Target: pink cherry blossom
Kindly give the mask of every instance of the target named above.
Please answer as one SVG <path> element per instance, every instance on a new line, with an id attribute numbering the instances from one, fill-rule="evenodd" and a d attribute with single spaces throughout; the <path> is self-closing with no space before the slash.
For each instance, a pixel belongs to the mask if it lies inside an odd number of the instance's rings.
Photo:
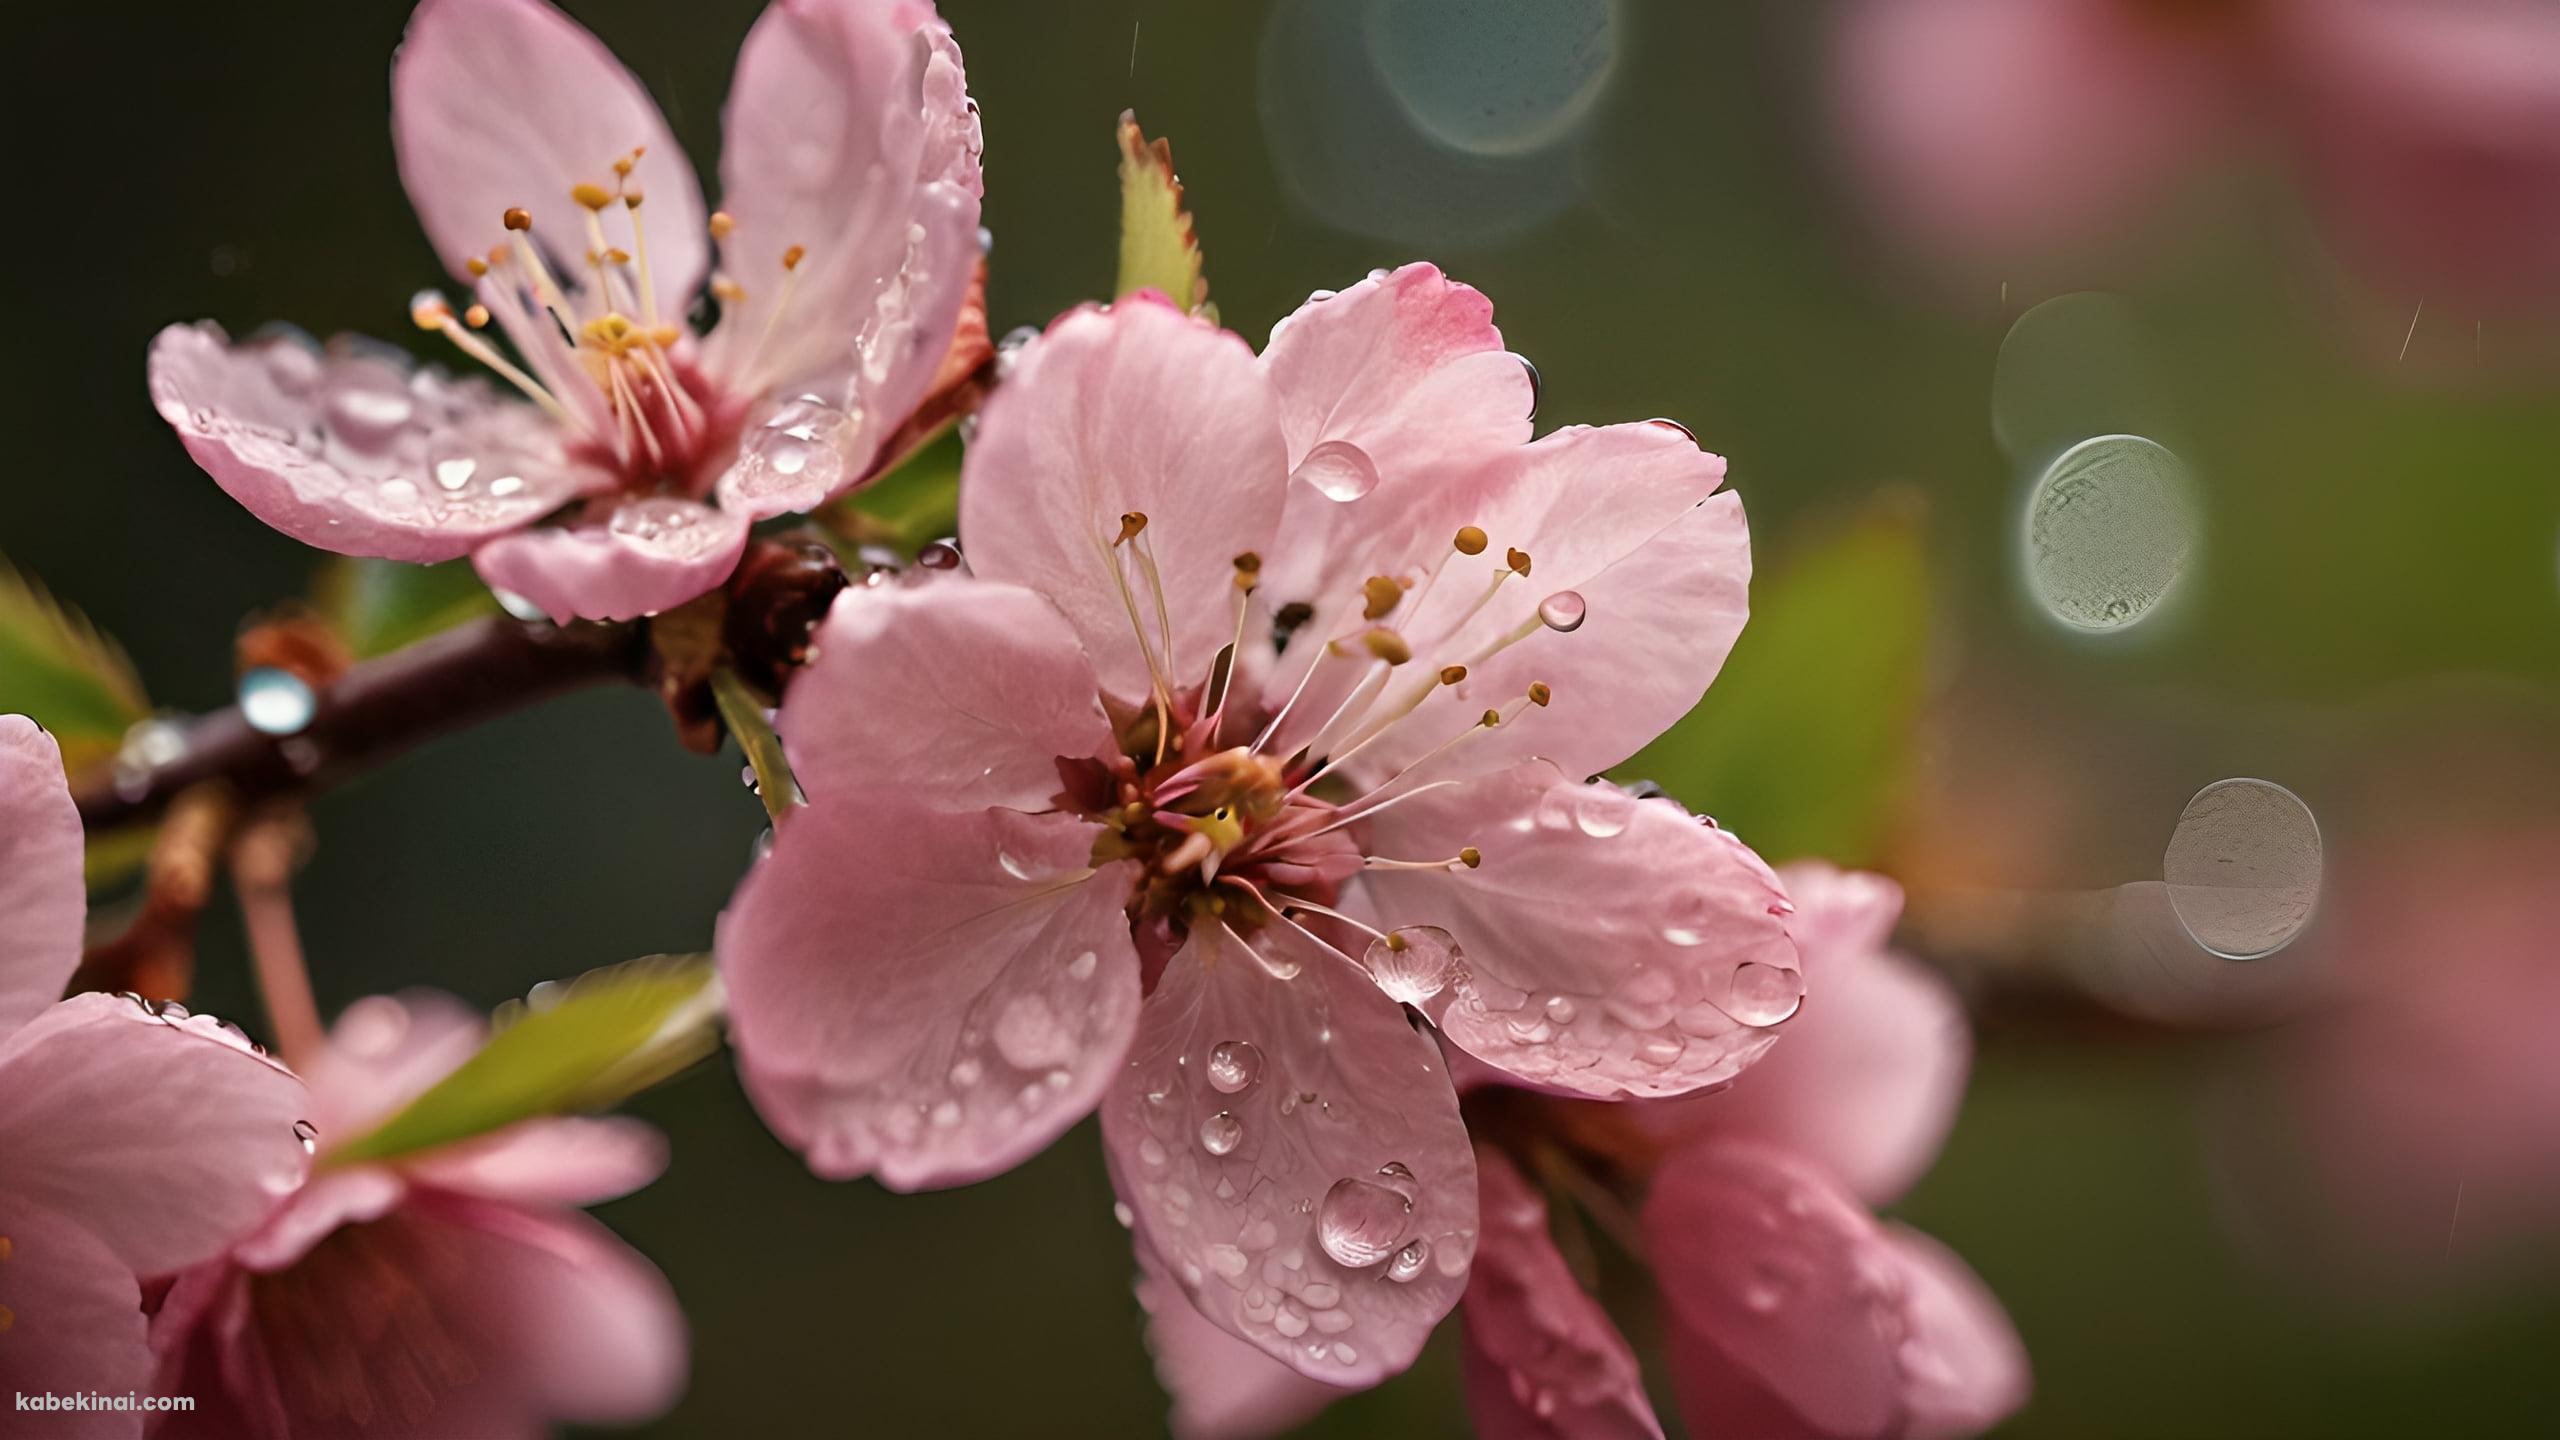
<path id="1" fill-rule="evenodd" d="M 639 1121 L 605 1117 L 534 1119 L 473 1139 L 379 1162 L 335 1161 L 325 1140 L 310 1182 L 275 1204 L 252 1235 L 176 1279 L 151 1323 L 157 1389 L 197 1397 L 197 1411 L 155 1420 L 154 1436 L 293 1437 L 355 1433 L 380 1437 L 545 1436 L 559 1423 L 632 1423 L 661 1413 L 681 1391 L 687 1369 L 684 1319 L 657 1269 L 578 1209 L 644 1187 L 666 1164 L 663 1139 Z M 459 1002 L 429 991 L 367 998 L 348 1008 L 306 1070 L 322 1136 L 364 1136 L 476 1052 L 487 1037 L 484 1020 Z"/>
<path id="2" fill-rule="evenodd" d="M 2085 241 L 2123 227 L 2195 174 L 2234 152 L 2261 145 L 2288 155 L 2347 255 L 2375 274 L 2450 299 L 2554 299 L 2560 289 L 2560 16 L 2532 0 L 2240 0 L 2219 4 L 2162 4 L 2147 0 L 1848 0 L 1841 21 L 1840 91 L 1852 164 L 1897 221 L 1922 238 L 1956 251 L 2006 254 Z"/>
<path id="3" fill-rule="evenodd" d="M 497 377 L 460 380 L 344 337 L 323 348 L 291 335 L 232 341 L 214 324 L 169 327 L 153 343 L 149 368 L 153 401 L 199 463 L 254 514 L 298 540 L 343 553 L 431 563 L 471 553 L 484 579 L 559 618 L 623 619 L 680 605 L 728 576 L 756 519 L 809 508 L 867 478 L 937 377 L 978 267 L 979 131 L 954 42 L 927 0 L 774 0 L 743 43 L 727 107 L 721 213 L 706 217 L 698 183 L 646 90 L 594 37 L 542 0 L 423 0 L 393 66 L 393 130 L 402 175 L 431 243 L 475 298 L 461 314 L 432 290 L 411 301 L 411 317 Z M 696 334 L 688 312 L 707 274 L 719 307 L 716 327 Z"/>
<path id="4" fill-rule="evenodd" d="M 297 1186 L 308 1163 L 297 1127 L 310 1107 L 302 1085 L 217 1021 L 95 993 L 56 1002 L 79 960 L 85 907 L 81 828 L 53 739 L 22 716 L 0 714 L 0 1097 L 0 1324 L 0 1390 L 16 1393 L 130 1392 L 144 1389 L 150 1373 L 140 1281 L 194 1264 L 248 1232 L 275 1197 Z M 90 1437 L 138 1436 L 140 1413 L 57 1415 L 52 1433 Z"/>
<path id="5" fill-rule="evenodd" d="M 1529 434 L 1530 383 L 1477 293 L 1417 264 L 1314 300 L 1276 328 L 1264 354 L 1150 296 L 1069 313 L 1027 348 L 983 413 L 963 474 L 961 523 L 972 573 L 850 591 L 836 602 L 776 722 L 807 796 L 725 914 L 718 941 L 744 1080 L 768 1122 L 822 1174 L 910 1188 L 975 1181 L 1018 1162 L 1098 1105 L 1113 1173 L 1149 1263 L 1216 1331 L 1331 1386 L 1365 1385 L 1405 1367 L 1462 1291 L 1478 1238 L 1476 1165 L 1442 1056 L 1405 1010 L 1420 1009 L 1450 1042 L 1555 1090 L 1596 1097 L 1672 1095 L 1728 1081 L 1769 1047 L 1800 991 L 1777 878 L 1729 834 L 1581 778 L 1620 761 L 1696 703 L 1743 624 L 1749 549 L 1722 463 L 1669 423 Z"/>
<path id="6" fill-rule="evenodd" d="M 1882 948 L 1901 905 L 1891 881 L 1806 862 L 1784 873 L 1798 910 L 1788 919 L 1807 973 L 1806 1010 L 1768 1057 L 1719 1093 L 1607 1107 L 1542 1099 L 1503 1108 L 1491 1129 L 1516 1136 L 1547 1114 L 1551 1140 L 1595 1154 L 1621 1174 L 1653 1169 L 1640 1235 L 1660 1289 L 1673 1377 L 1694 1432 L 1774 1436 L 1963 1434 L 1986 1428 L 2024 1402 L 2026 1357 L 1998 1304 L 1954 1256 L 1924 1236 L 1871 1218 L 1845 1178 L 1877 1203 L 1902 1190 L 1937 1151 L 1962 1088 L 1969 1037 L 1945 984 Z M 1468 1406 L 1479 1435 L 1543 1440 L 1660 1436 L 1632 1347 L 1577 1278 L 1550 1234 L 1548 1204 L 1499 1148 L 1479 1143 L 1481 1237 L 1464 1306 Z M 1160 1378 L 1174 1398 L 1173 1429 L 1187 1440 L 1251 1440 L 1296 1426 L 1340 1394 L 1279 1366 L 1179 1305 L 1160 1263 L 1142 1244 L 1140 1289 Z M 1520 1094 L 1477 1065 L 1488 1086 L 1478 1101 Z"/>

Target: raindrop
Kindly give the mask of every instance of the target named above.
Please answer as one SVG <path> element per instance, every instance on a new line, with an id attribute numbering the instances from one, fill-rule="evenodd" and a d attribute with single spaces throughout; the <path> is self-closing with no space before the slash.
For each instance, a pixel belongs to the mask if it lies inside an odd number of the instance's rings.
<path id="1" fill-rule="evenodd" d="M 1557 994 L 1548 998 L 1543 1007 L 1548 1018 L 1557 1025 L 1569 1025 L 1574 1019 L 1578 1012 L 1575 1002 L 1565 995 Z"/>
<path id="2" fill-rule="evenodd" d="M 1410 1199 L 1396 1190 L 1370 1180 L 1348 1177 L 1338 1180 L 1328 1189 L 1319 1208 L 1317 1229 L 1320 1246 L 1336 1262 L 1350 1268 L 1363 1268 L 1381 1263 L 1396 1252 L 1413 1209 Z"/>
<path id="3" fill-rule="evenodd" d="M 508 590 L 493 588 L 492 593 L 500 606 L 508 615 L 520 621 L 531 622 L 547 619 L 546 612 L 529 598 Z"/>
<path id="4" fill-rule="evenodd" d="M 309 1120 L 298 1120 L 291 1126 L 294 1136 L 306 1155 L 316 1153 L 318 1129 Z"/>
<path id="5" fill-rule="evenodd" d="M 1242 1123 L 1230 1111 L 1220 1111 L 1204 1119 L 1199 1132 L 1200 1143 L 1211 1155 L 1223 1157 L 1233 1152 L 1242 1141 L 1244 1132 Z"/>
<path id="6" fill-rule="evenodd" d="M 2313 916 L 2321 888 L 2323 845 L 2316 819 L 2303 801 L 2286 787 L 2255 778 L 2232 778 L 2203 787 L 2185 806 L 2163 859 L 2163 876 L 2171 905 L 2188 934 L 2203 948 L 2224 959 L 2245 960 L 2271 955 L 2296 939 Z"/>
<path id="7" fill-rule="evenodd" d="M 1379 986 L 1390 998 L 1404 1004 L 1420 1004 L 1439 994 L 1458 978 L 1463 970 L 1464 952 L 1447 930 L 1428 926 L 1398 928 L 1386 937 L 1370 942 L 1363 960 Z"/>
<path id="8" fill-rule="evenodd" d="M 468 484 L 477 468 L 476 460 L 465 457 L 436 461 L 432 468 L 435 479 L 439 486 L 448 491 L 459 491 Z"/>
<path id="9" fill-rule="evenodd" d="M 1427 1238 L 1417 1236 L 1395 1252 L 1386 1272 L 1388 1278 L 1399 1283 L 1407 1283 L 1419 1276 L 1426 1267 L 1431 1252 Z"/>
<path id="10" fill-rule="evenodd" d="M 998 857 L 1000 866 L 1005 873 L 1013 879 L 1027 881 L 1032 880 L 1037 872 L 1028 861 L 1000 848 Z"/>
<path id="11" fill-rule="evenodd" d="M 1768 1026 L 1782 1022 L 1794 1014 L 1802 1001 L 1803 985 L 1800 972 L 1786 967 L 1747 961 L 1736 968 L 1730 979 L 1730 1003 L 1726 1008 L 1735 1020 L 1747 1025 Z"/>
<path id="12" fill-rule="evenodd" d="M 1538 607 L 1538 618 L 1550 629 L 1560 633 L 1570 633 L 1580 628 L 1587 618 L 1587 603 L 1578 592 L 1568 590 L 1549 595 Z"/>
<path id="13" fill-rule="evenodd" d="M 308 683 L 288 670 L 263 666 L 250 669 L 240 679 L 237 700 L 243 717 L 251 727 L 272 737 L 298 734 L 310 724 L 316 712 L 317 698 Z"/>
<path id="14" fill-rule="evenodd" d="M 1656 417 L 1646 423 L 1676 432 L 1694 445 L 1698 442 L 1694 431 L 1680 421 L 1664 417 Z"/>
<path id="15" fill-rule="evenodd" d="M 1221 1094 L 1236 1094 L 1252 1086 L 1260 1077 L 1264 1061 L 1259 1048 L 1246 1040 L 1221 1041 L 1212 1048 L 1204 1068 L 1209 1084 Z"/>
<path id="16" fill-rule="evenodd" d="M 384 447 L 410 420 L 416 407 L 403 378 L 386 365 L 359 362 L 331 376 L 326 406 L 331 435 L 356 449 L 370 451 Z"/>
<path id="17" fill-rule="evenodd" d="M 1372 458 L 1361 448 L 1346 441 L 1328 440 L 1313 447 L 1297 467 L 1292 478 L 1303 480 L 1328 499 L 1338 502 L 1355 501 L 1369 494 L 1378 483 L 1379 475 Z"/>
<path id="18" fill-rule="evenodd" d="M 1606 781 L 1579 786 L 1574 794 L 1573 817 L 1576 827 L 1591 838 L 1610 838 L 1623 833 L 1631 822 L 1637 801 Z"/>
<path id="19" fill-rule="evenodd" d="M 2024 564 L 2033 598 L 2055 619 L 2078 630 L 2119 630 L 2143 620 L 2170 594 L 2189 566 L 2199 537 L 2200 525 L 2191 478 L 2177 455 L 2153 441 L 2132 435 L 2107 435 L 2083 441 L 2058 457 L 2033 487 L 2023 534 Z"/>
<path id="20" fill-rule="evenodd" d="M 918 552 L 915 564 L 922 570 L 940 572 L 965 572 L 966 565 L 957 541 L 948 537 L 927 543 Z"/>

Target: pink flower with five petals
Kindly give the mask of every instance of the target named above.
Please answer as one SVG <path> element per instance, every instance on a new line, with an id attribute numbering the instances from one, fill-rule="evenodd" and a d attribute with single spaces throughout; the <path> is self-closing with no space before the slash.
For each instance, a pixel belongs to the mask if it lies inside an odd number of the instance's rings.
<path id="1" fill-rule="evenodd" d="M 346 339 L 321 349 L 291 335 L 232 342 L 212 323 L 165 329 L 150 351 L 150 393 L 195 459 L 253 513 L 285 533 L 330 551 L 425 563 L 472 555 L 484 579 L 559 618 L 624 619 L 685 603 L 732 571 L 754 520 L 810 508 L 872 475 L 888 443 L 927 394 L 952 344 L 978 264 L 979 130 L 955 43 L 927 0 L 774 0 L 743 43 L 724 120 L 723 212 L 707 216 L 696 179 L 646 90 L 591 34 L 541 0 L 424 0 L 393 65 L 393 131 L 403 179 L 435 248 L 475 297 L 461 314 L 432 290 L 413 299 L 410 315 L 498 377 L 463 381 Z M 708 274 L 718 323 L 698 334 L 687 317 Z"/>
<path id="2" fill-rule="evenodd" d="M 150 1324 L 158 1391 L 197 1397 L 196 1411 L 155 1419 L 153 1436 L 279 1439 L 354 1433 L 386 1440 L 547 1435 L 559 1423 L 633 1423 L 661 1413 L 682 1390 L 687 1368 L 685 1325 L 666 1280 L 643 1258 L 578 1209 L 640 1189 L 665 1167 L 664 1140 L 644 1123 L 620 1117 L 545 1118 L 382 1162 L 333 1160 L 326 1137 L 350 1140 L 369 1133 L 475 1053 L 487 1039 L 483 1017 L 446 995 L 414 992 L 363 999 L 344 1013 L 306 1070 L 324 1143 L 314 1175 L 234 1247 L 178 1276 Z"/>
<path id="3" fill-rule="evenodd" d="M 210 1018 L 95 993 L 57 1001 L 79 960 L 85 910 L 81 828 L 53 739 L 21 715 L 0 715 L 0 1097 L 0 1365 L 0 1390 L 20 1394 L 123 1393 L 144 1389 L 150 1373 L 141 1281 L 196 1263 L 247 1233 L 277 1197 L 298 1185 L 308 1161 L 299 1130 L 310 1099 L 295 1078 Z M 56 1434 L 103 1440 L 140 1434 L 140 1413 L 56 1415 Z"/>
<path id="4" fill-rule="evenodd" d="M 1476 1165 L 1446 1068 L 1406 1005 L 1462 1050 L 1556 1090 L 1593 1097 L 1668 1096 L 1727 1081 L 1769 1047 L 1799 992 L 1778 880 L 1732 836 L 1584 777 L 1622 760 L 1697 702 L 1746 616 L 1748 534 L 1719 460 L 1667 422 L 1565 430 L 1531 442 L 1532 383 L 1477 293 L 1417 264 L 1314 300 L 1276 328 L 1264 354 L 1150 296 L 1068 314 L 1028 347 L 983 413 L 963 474 L 961 527 L 973 573 L 852 591 L 837 600 L 776 722 L 810 804 L 789 816 L 723 919 L 718 941 L 744 1080 L 768 1122 L 822 1174 L 913 1188 L 977 1180 L 1023 1160 L 1095 1106 L 1140 1248 L 1216 1329 L 1331 1385 L 1363 1385 L 1404 1368 L 1461 1292 L 1478 1239 Z"/>
<path id="5" fill-rule="evenodd" d="M 1530 1151 L 1581 1138 L 1624 1173 L 1649 1178 L 1639 1233 L 1661 1294 L 1671 1375 L 1695 1431 L 1769 1437 L 1948 1436 L 1987 1429 L 2025 1400 L 2027 1359 L 1998 1304 L 1954 1255 L 1923 1235 L 1871 1218 L 1864 1206 L 1891 1202 L 1924 1169 L 1945 1135 L 1962 1091 L 1970 1040 L 1953 996 L 1935 976 L 1882 949 L 1901 902 L 1891 881 L 1806 863 L 1784 874 L 1799 908 L 1790 920 L 1808 976 L 1807 1010 L 1769 1057 L 1721 1093 L 1606 1108 L 1534 1100 L 1527 1116 L 1514 1107 L 1489 1128 L 1513 1133 L 1549 1121 Z M 1465 1298 L 1465 1379 L 1475 1432 L 1491 1440 L 1660 1440 L 1662 1432 L 1631 1346 L 1558 1249 L 1543 1195 L 1490 1139 L 1478 1145 L 1482 1238 Z M 1184 1440 L 1252 1440 L 1296 1427 L 1342 1393 L 1277 1364 L 1206 1322 L 1174 1292 L 1160 1262 L 1142 1249 L 1140 1288 L 1159 1376 L 1173 1397 L 1172 1430 Z"/>

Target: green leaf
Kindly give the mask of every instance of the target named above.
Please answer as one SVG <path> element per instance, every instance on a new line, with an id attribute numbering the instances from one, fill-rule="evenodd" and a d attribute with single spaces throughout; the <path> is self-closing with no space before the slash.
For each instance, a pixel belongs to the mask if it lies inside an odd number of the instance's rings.
<path id="1" fill-rule="evenodd" d="M 829 532 L 853 545 L 882 545 L 912 557 L 922 546 L 955 533 L 963 449 L 956 427 L 947 428 L 877 481 L 821 510 L 819 517 Z"/>
<path id="2" fill-rule="evenodd" d="M 800 793 L 780 740 L 766 716 L 766 700 L 752 692 L 735 671 L 724 665 L 712 671 L 710 682 L 715 703 L 724 724 L 737 741 L 755 776 L 757 792 L 771 819 L 778 822 L 800 802 Z"/>
<path id="3" fill-rule="evenodd" d="M 1169 140 L 1147 140 L 1131 112 L 1124 112 L 1118 126 L 1122 211 L 1116 298 L 1152 287 L 1188 311 L 1213 315 L 1192 216 L 1186 211 L 1183 185 L 1174 171 Z"/>
<path id="4" fill-rule="evenodd" d="M 1751 617 L 1726 667 L 1693 713 L 1620 768 L 1624 774 L 1653 779 L 1694 810 L 1713 815 L 1773 862 L 1817 854 L 1847 865 L 1874 863 L 1905 779 L 1926 678 L 1929 585 L 1916 507 L 1886 502 L 1755 580 Z"/>
<path id="5" fill-rule="evenodd" d="M 354 557 L 332 557 L 323 567 L 314 586 L 315 602 L 358 660 L 373 658 L 473 619 L 500 612 L 498 603 L 466 558 L 429 566 Z"/>
<path id="6" fill-rule="evenodd" d="M 0 557 L 0 711 L 25 714 L 52 731 L 61 747 L 68 772 L 114 756 L 127 729 L 147 715 L 150 709 L 140 680 L 123 649 L 93 626 L 78 611 L 53 599 L 35 580 L 19 573 Z"/>
<path id="7" fill-rule="evenodd" d="M 720 994 L 708 956 L 655 957 L 593 971 L 569 983 L 557 998 L 513 1005 L 497 1013 L 494 1034 L 479 1052 L 372 1132 L 332 1145 L 326 1163 L 376 1161 L 467 1140 L 532 1117 L 605 1109 L 690 1065 L 716 1048 Z"/>

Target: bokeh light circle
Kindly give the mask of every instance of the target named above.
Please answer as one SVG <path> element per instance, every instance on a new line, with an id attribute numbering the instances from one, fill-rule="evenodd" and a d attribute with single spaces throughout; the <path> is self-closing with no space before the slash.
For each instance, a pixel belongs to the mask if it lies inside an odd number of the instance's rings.
<path id="1" fill-rule="evenodd" d="M 2269 956 L 2290 944 L 2310 924 L 2320 892 L 2324 848 L 2316 819 L 2304 801 L 2284 787 L 2261 779 L 2235 777 L 2206 786 L 2187 802 L 2163 858 L 2163 877 L 2173 910 L 2191 938 L 2206 950 L 2225 959 L 2244 960 Z"/>
<path id="2" fill-rule="evenodd" d="M 2162 444 L 2134 435 L 2107 435 L 2084 440 L 2058 456 L 2030 489 L 2021 538 L 2026 584 L 2038 604 L 2057 621 L 2080 631 L 2114 631 L 2140 623 L 2169 598 L 2188 569 L 2199 542 L 2200 513 L 2193 481 L 2183 462 Z"/>

